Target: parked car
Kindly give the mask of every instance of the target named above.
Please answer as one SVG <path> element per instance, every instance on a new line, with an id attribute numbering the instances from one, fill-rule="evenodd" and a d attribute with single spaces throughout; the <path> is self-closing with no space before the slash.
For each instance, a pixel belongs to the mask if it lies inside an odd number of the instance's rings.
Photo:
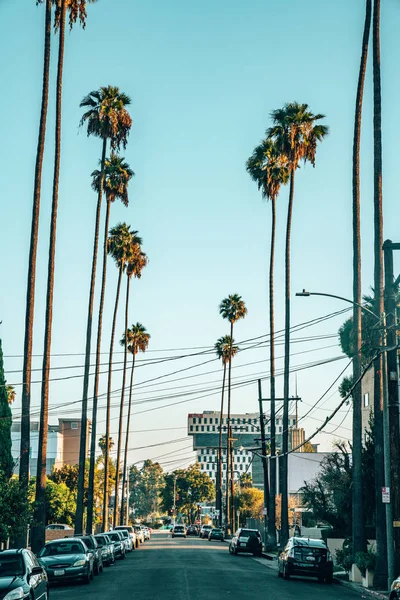
<path id="1" fill-rule="evenodd" d="M 146 540 L 150 540 L 150 533 L 149 528 L 145 526 L 141 526 L 144 535 L 144 539 Z"/>
<path id="2" fill-rule="evenodd" d="M 297 537 L 291 537 L 278 558 L 278 575 L 285 579 L 289 579 L 291 575 L 303 575 L 317 577 L 320 582 L 332 583 L 333 579 L 333 562 L 331 554 L 327 546 L 323 540 Z"/>
<path id="3" fill-rule="evenodd" d="M 112 541 L 107 534 L 95 534 L 95 538 L 100 548 L 102 553 L 103 565 L 109 566 L 114 564 L 115 560 L 114 549 L 114 545 Z"/>
<path id="4" fill-rule="evenodd" d="M 28 550 L 23 549 L 8 550 L 0 551 L 0 597 L 9 600 L 20 598 L 28 598 L 32 600 L 37 600 L 48 597 L 48 579 L 45 569 L 40 564 L 34 554 Z"/>
<path id="5" fill-rule="evenodd" d="M 101 548 L 100 548 L 94 535 L 90 534 L 83 534 L 81 535 L 74 536 L 82 540 L 85 544 L 92 552 L 94 556 L 94 574 L 98 575 L 103 572 L 103 561 L 102 556 L 103 556 Z"/>
<path id="6" fill-rule="evenodd" d="M 67 530 L 72 531 L 73 529 L 73 528 L 65 524 L 64 524 L 52 523 L 54 524 L 50 524 L 45 527 L 46 530 Z"/>
<path id="7" fill-rule="evenodd" d="M 230 542 L 229 547 L 229 552 L 232 554 L 237 554 L 241 552 L 247 553 L 251 553 L 255 556 L 261 556 L 262 552 L 262 540 L 260 532 L 256 529 L 240 528 L 234 535 Z"/>
<path id="8" fill-rule="evenodd" d="M 177 525 L 176 524 L 171 532 L 172 538 L 177 537 L 182 537 L 186 538 L 186 529 L 184 525 L 178 524 Z"/>
<path id="9" fill-rule="evenodd" d="M 122 535 L 123 541 L 125 545 L 126 552 L 131 552 L 134 548 L 133 543 L 128 531 L 125 529 L 118 529 L 117 531 Z"/>
<path id="10" fill-rule="evenodd" d="M 389 598 L 391 599 L 389 600 L 396 600 L 400 599 L 400 576 L 396 579 L 395 579 L 391 585 L 390 594 Z"/>
<path id="11" fill-rule="evenodd" d="M 47 543 L 41 550 L 38 555 L 39 562 L 46 570 L 49 582 L 57 582 L 83 580 L 85 583 L 89 583 L 93 579 L 94 569 L 94 555 L 91 549 L 87 547 L 80 537 L 60 539 Z"/>
<path id="12" fill-rule="evenodd" d="M 200 530 L 199 535 L 200 538 L 203 539 L 207 539 L 209 534 L 212 529 L 212 526 L 210 525 L 203 525 Z"/>
<path id="13" fill-rule="evenodd" d="M 187 535 L 193 535 L 197 536 L 198 535 L 198 531 L 196 526 L 194 525 L 189 525 L 186 531 Z"/>
<path id="14" fill-rule="evenodd" d="M 134 530 L 138 539 L 140 543 L 144 543 L 144 533 L 140 526 L 141 525 L 134 525 Z"/>
<path id="15" fill-rule="evenodd" d="M 224 530 L 220 528 L 213 528 L 209 533 L 208 537 L 209 541 L 216 540 L 224 541 Z"/>
<path id="16" fill-rule="evenodd" d="M 117 531 L 123 530 L 127 530 L 132 540 L 132 544 L 133 548 L 137 548 L 139 545 L 139 540 L 138 540 L 133 526 L 129 525 L 121 525 L 115 527 L 114 530 L 119 530 Z"/>
<path id="17" fill-rule="evenodd" d="M 120 531 L 113 530 L 106 533 L 113 543 L 114 547 L 114 552 L 115 558 L 125 559 L 126 550 L 122 535 Z"/>

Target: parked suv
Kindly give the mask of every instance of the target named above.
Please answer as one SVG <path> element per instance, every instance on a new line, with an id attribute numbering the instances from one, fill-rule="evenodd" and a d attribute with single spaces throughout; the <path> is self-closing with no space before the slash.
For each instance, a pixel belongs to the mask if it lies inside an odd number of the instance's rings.
<path id="1" fill-rule="evenodd" d="M 289 579 L 291 575 L 305 575 L 317 577 L 320 582 L 332 583 L 333 579 L 333 562 L 331 554 L 327 546 L 323 540 L 298 537 L 291 537 L 278 558 L 278 575 L 285 579 Z"/>
<path id="2" fill-rule="evenodd" d="M 144 533 L 140 525 L 134 525 L 134 530 L 139 542 L 144 543 L 145 539 L 144 537 Z"/>
<path id="3" fill-rule="evenodd" d="M 97 541 L 94 535 L 90 534 L 85 534 L 81 535 L 76 535 L 73 537 L 79 538 L 83 541 L 89 550 L 93 553 L 94 557 L 94 574 L 99 575 L 103 570 L 103 555 L 102 550 Z"/>
<path id="4" fill-rule="evenodd" d="M 234 535 L 230 542 L 229 549 L 230 554 L 237 554 L 240 552 L 251 553 L 255 556 L 261 556 L 262 552 L 262 540 L 261 535 L 259 531 L 255 529 L 240 528 Z"/>
<path id="5" fill-rule="evenodd" d="M 208 536 L 209 534 L 212 530 L 212 526 L 210 525 L 203 525 L 200 530 L 199 537 L 203 539 L 208 539 Z"/>
<path id="6" fill-rule="evenodd" d="M 175 525 L 171 533 L 172 534 L 172 538 L 177 537 L 182 537 L 186 538 L 186 529 L 184 525 L 178 524 L 176 525 Z"/>

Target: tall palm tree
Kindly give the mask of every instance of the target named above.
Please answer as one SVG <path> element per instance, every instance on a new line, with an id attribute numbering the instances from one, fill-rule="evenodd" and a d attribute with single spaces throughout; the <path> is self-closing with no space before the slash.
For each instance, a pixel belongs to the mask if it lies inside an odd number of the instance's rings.
<path id="1" fill-rule="evenodd" d="M 32 547 L 37 551 L 45 544 L 45 527 L 46 511 L 45 502 L 46 468 L 48 425 L 49 382 L 51 355 L 53 304 L 54 292 L 56 240 L 59 187 L 59 178 L 61 154 L 62 97 L 65 32 L 65 27 L 67 10 L 69 10 L 71 30 L 79 15 L 81 24 L 85 26 L 86 14 L 85 7 L 87 3 L 83 0 L 76 7 L 76 0 L 52 0 L 56 6 L 55 23 L 55 30 L 59 32 L 59 45 L 57 69 L 56 100 L 55 146 L 50 233 L 47 282 L 44 345 L 42 369 L 41 403 L 36 482 L 34 527 L 32 527 Z"/>
<path id="2" fill-rule="evenodd" d="M 285 264 L 285 337 L 284 382 L 283 430 L 282 441 L 282 506 L 281 545 L 285 545 L 289 536 L 288 509 L 288 484 L 287 480 L 288 466 L 289 402 L 290 336 L 290 246 L 292 217 L 294 194 L 295 174 L 301 160 L 308 162 L 315 166 L 316 151 L 318 142 L 322 141 L 328 133 L 328 127 L 317 123 L 325 116 L 321 114 L 313 114 L 309 109 L 307 104 L 301 104 L 294 102 L 285 105 L 280 109 L 273 111 L 271 115 L 273 124 L 267 131 L 268 137 L 276 142 L 279 151 L 287 159 L 290 172 L 290 186 L 286 233 Z"/>
<path id="3" fill-rule="evenodd" d="M 120 342 L 132 355 L 132 362 L 130 383 L 129 392 L 128 411 L 126 425 L 124 457 L 124 464 L 122 473 L 123 477 L 122 488 L 121 508 L 120 519 L 122 525 L 123 521 L 125 498 L 125 493 L 127 470 L 128 451 L 129 443 L 130 423 L 131 415 L 132 395 L 136 354 L 139 352 L 145 352 L 148 347 L 151 335 L 147 333 L 146 328 L 140 323 L 138 322 L 129 329 L 126 329 L 126 332 Z M 129 502 L 128 497 L 125 502 Z"/>
<path id="4" fill-rule="evenodd" d="M 102 325 L 106 279 L 106 273 L 108 246 L 108 234 L 110 211 L 111 205 L 115 200 L 120 199 L 125 206 L 128 206 L 128 184 L 134 173 L 124 161 L 124 159 L 112 153 L 110 159 L 104 159 L 104 170 L 95 170 L 92 174 L 92 187 L 98 194 L 100 199 L 100 190 L 103 189 L 106 197 L 106 211 L 103 248 L 103 259 L 101 289 L 98 320 L 95 375 L 92 414 L 92 426 L 88 491 L 87 531 L 91 533 L 93 528 L 94 477 L 95 471 L 96 438 L 97 422 L 98 387 L 99 380 Z M 86 368 L 86 356 L 85 358 L 85 370 Z M 83 422 L 81 426 L 83 429 Z"/>
<path id="5" fill-rule="evenodd" d="M 268 509 L 268 523 L 270 542 L 275 547 L 276 541 L 276 520 L 275 516 L 276 510 L 275 502 L 276 494 L 276 401 L 275 378 L 274 299 L 274 270 L 276 223 L 276 201 L 282 185 L 286 185 L 289 179 L 289 170 L 286 157 L 282 155 L 276 143 L 270 139 L 265 139 L 253 152 L 252 156 L 247 161 L 246 168 L 253 180 L 257 182 L 258 188 L 262 193 L 263 198 L 271 201 L 272 214 L 270 252 L 269 277 L 269 310 L 270 332 L 270 421 L 271 425 L 270 464 L 270 501 Z"/>
<path id="6" fill-rule="evenodd" d="M 233 331 L 234 323 L 245 317 L 247 313 L 247 309 L 241 296 L 237 294 L 233 294 L 224 299 L 220 304 L 219 309 L 220 315 L 230 323 L 230 328 L 231 348 L 233 343 Z M 230 424 L 231 396 L 231 374 L 232 356 L 230 351 L 230 356 L 228 364 L 228 400 L 227 423 L 227 468 L 226 491 L 226 519 L 227 525 L 230 521 L 232 527 L 234 521 L 231 514 L 229 502 L 229 477 L 231 458 Z M 233 497 L 233 477 L 231 476 L 230 487 L 231 485 L 231 497 Z"/>
<path id="7" fill-rule="evenodd" d="M 86 335 L 85 362 L 83 385 L 78 485 L 75 531 L 80 534 L 83 530 L 84 492 L 85 471 L 87 440 L 87 412 L 92 330 L 95 286 L 101 211 L 104 179 L 105 164 L 108 142 L 115 150 L 121 146 L 126 147 L 128 135 L 132 124 L 132 120 L 126 108 L 131 102 L 130 98 L 116 87 L 108 86 L 92 92 L 83 99 L 79 106 L 89 109 L 83 114 L 80 125 L 87 124 L 87 135 L 98 137 L 102 140 L 102 151 L 100 163 L 100 177 L 96 180 L 97 202 L 90 288 L 89 295 Z M 90 451 L 90 460 L 88 490 L 87 531 L 91 533 L 93 528 L 94 476 L 95 468 L 98 388 L 101 333 L 97 340 L 96 368 L 92 414 L 92 435 Z M 100 299 L 99 319 L 104 303 L 104 293 Z"/>
<path id="8" fill-rule="evenodd" d="M 117 314 L 118 309 L 122 276 L 127 264 L 134 252 L 138 253 L 137 247 L 143 242 L 137 235 L 138 231 L 131 231 L 129 226 L 125 223 L 121 223 L 111 229 L 107 245 L 109 254 L 114 260 L 118 269 L 118 276 L 110 342 L 108 372 L 107 400 L 106 417 L 106 439 L 110 436 L 111 387 L 112 381 L 112 374 L 113 354 Z M 106 447 L 105 467 L 104 494 L 105 500 L 103 506 L 103 530 L 107 531 L 108 526 L 108 451 Z M 118 469 L 116 475 L 116 481 L 118 478 Z"/>
<path id="9" fill-rule="evenodd" d="M 229 335 L 226 335 L 219 338 L 215 344 L 214 348 L 218 358 L 222 360 L 223 368 L 223 374 L 221 398 L 221 405 L 219 423 L 219 438 L 218 461 L 218 469 L 217 473 L 218 477 L 217 490 L 216 496 L 217 500 L 217 507 L 219 511 L 219 521 L 222 526 L 222 491 L 223 471 L 222 467 L 223 451 L 223 439 L 222 432 L 225 388 L 226 380 L 226 369 L 229 362 L 237 353 L 239 349 L 238 346 L 233 345 L 233 341 Z M 228 482 L 228 476 L 226 476 L 226 482 Z"/>
<path id="10" fill-rule="evenodd" d="M 382 112 L 381 89 L 380 25 L 381 0 L 373 0 L 373 9 L 372 37 L 373 49 L 373 100 L 374 104 L 373 125 L 374 153 L 374 274 L 375 312 L 378 316 L 384 313 L 383 275 L 383 213 L 382 190 L 382 135 L 381 120 Z M 384 479 L 383 432 L 383 416 L 382 409 L 383 403 L 382 354 L 375 360 L 374 394 L 374 425 L 375 459 L 376 511 L 376 535 L 377 555 L 375 573 L 375 581 L 377 586 L 386 584 L 387 579 L 387 561 L 386 544 L 385 509 L 382 503 L 379 491 L 385 484 Z M 380 330 L 380 339 L 376 339 L 376 347 L 383 346 L 382 335 Z"/>
<path id="11" fill-rule="evenodd" d="M 130 282 L 133 275 L 137 278 L 141 278 L 142 270 L 147 264 L 147 257 L 136 240 L 136 236 L 132 234 L 131 247 L 127 248 L 126 263 L 127 284 L 126 289 L 125 316 L 125 331 L 128 331 L 129 304 Z M 114 524 L 118 524 L 119 518 L 119 504 L 118 500 L 119 494 L 119 484 L 120 462 L 122 439 L 122 428 L 124 405 L 126 374 L 128 348 L 125 345 L 124 350 L 123 377 L 122 382 L 119 421 L 119 427 L 117 447 L 116 478 L 115 485 Z"/>
<path id="12" fill-rule="evenodd" d="M 41 195 L 42 169 L 45 142 L 49 86 L 49 77 L 51 46 L 51 18 L 52 0 L 46 0 L 45 5 L 44 65 L 43 70 L 41 109 L 38 140 L 36 155 L 32 214 L 27 286 L 25 317 L 24 354 L 22 377 L 21 424 L 20 465 L 19 474 L 21 485 L 27 490 L 29 479 L 30 433 L 31 378 L 33 331 L 35 295 L 36 267 L 40 205 Z"/>
<path id="13" fill-rule="evenodd" d="M 354 350 L 353 365 L 353 381 L 357 381 L 361 374 L 362 320 L 362 314 L 361 305 L 362 301 L 361 278 L 361 239 L 360 216 L 360 144 L 364 87 L 367 62 L 372 10 L 372 0 L 366 0 L 366 10 L 362 43 L 362 48 L 356 98 L 353 144 L 352 202 L 353 224 L 353 343 Z M 362 476 L 362 398 L 361 383 L 352 391 L 353 403 L 353 434 L 352 457 L 353 464 L 352 475 L 352 525 L 353 555 L 366 550 L 365 525 Z"/>

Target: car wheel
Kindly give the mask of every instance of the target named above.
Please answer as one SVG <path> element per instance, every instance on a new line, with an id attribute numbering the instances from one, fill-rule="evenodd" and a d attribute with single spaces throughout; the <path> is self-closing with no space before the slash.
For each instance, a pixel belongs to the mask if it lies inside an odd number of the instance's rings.
<path id="1" fill-rule="evenodd" d="M 327 576 L 325 580 L 327 584 L 332 584 L 333 582 L 333 574 L 331 574 Z"/>
<path id="2" fill-rule="evenodd" d="M 234 553 L 233 552 L 231 545 L 230 544 L 228 549 L 230 554 Z"/>
<path id="3" fill-rule="evenodd" d="M 280 569 L 279 564 L 278 567 L 278 577 L 282 578 L 283 576 L 283 575 Z"/>
<path id="4" fill-rule="evenodd" d="M 103 562 L 99 568 L 99 572 L 102 573 L 103 573 L 104 569 Z"/>
<path id="5" fill-rule="evenodd" d="M 319 583 L 324 583 L 324 577 L 322 576 L 318 576 L 318 578 L 317 578 Z"/>
<path id="6" fill-rule="evenodd" d="M 90 584 L 92 578 L 91 577 L 91 573 L 89 569 L 86 575 L 83 580 L 85 584 Z"/>
<path id="7" fill-rule="evenodd" d="M 289 580 L 290 579 L 290 575 L 288 570 L 285 565 L 283 569 L 283 577 L 285 580 Z"/>

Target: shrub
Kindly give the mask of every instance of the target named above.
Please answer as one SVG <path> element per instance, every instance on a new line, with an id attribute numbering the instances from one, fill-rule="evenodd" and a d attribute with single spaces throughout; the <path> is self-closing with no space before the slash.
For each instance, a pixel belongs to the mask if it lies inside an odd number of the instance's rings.
<path id="1" fill-rule="evenodd" d="M 368 550 L 368 552 L 360 552 L 356 553 L 355 559 L 355 563 L 359 569 L 364 578 L 366 574 L 366 570 L 373 571 L 375 567 L 376 555 L 373 550 Z"/>
<path id="2" fill-rule="evenodd" d="M 347 538 L 343 543 L 342 550 L 336 550 L 336 558 L 337 564 L 343 568 L 347 573 L 351 570 L 351 567 L 353 563 L 353 557 L 352 559 L 353 551 L 352 542 L 350 538 Z"/>

